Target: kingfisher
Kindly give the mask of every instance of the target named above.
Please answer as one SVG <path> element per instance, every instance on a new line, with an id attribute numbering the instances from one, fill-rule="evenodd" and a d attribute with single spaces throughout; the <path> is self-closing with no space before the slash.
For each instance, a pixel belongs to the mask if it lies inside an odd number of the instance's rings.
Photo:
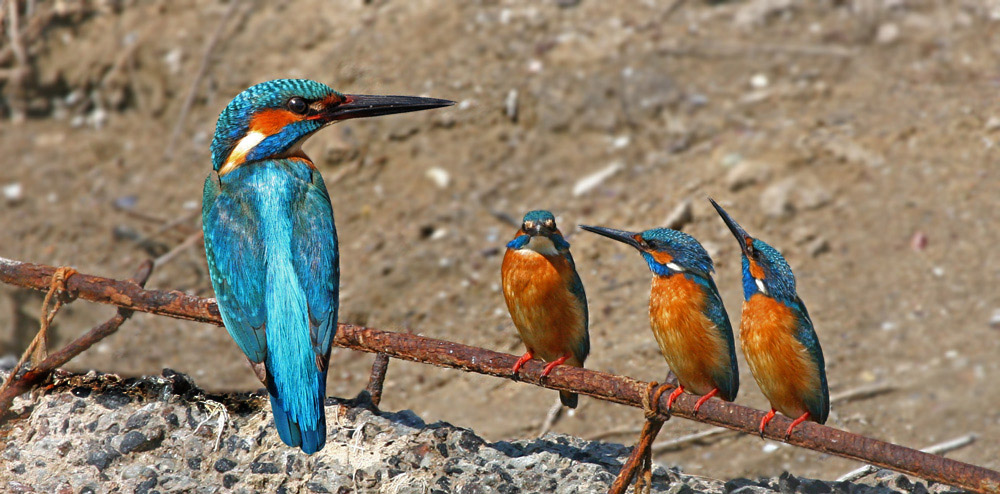
<path id="1" fill-rule="evenodd" d="M 541 375 L 547 377 L 556 366 L 564 364 L 582 368 L 590 350 L 588 327 L 589 316 L 586 295 L 569 250 L 570 246 L 557 227 L 553 213 L 543 210 L 535 210 L 525 214 L 521 227 L 507 246 L 501 270 L 503 292 L 510 315 L 526 348 L 526 352 L 511 369 L 514 375 L 528 361 L 538 356 L 547 363 Z M 578 403 L 578 394 L 560 390 L 561 404 L 574 409 Z"/>
<path id="2" fill-rule="evenodd" d="M 715 396 L 727 401 L 734 401 L 740 386 L 734 339 L 730 321 L 712 276 L 714 269 L 712 259 L 702 245 L 690 234 L 666 228 L 652 228 L 639 233 L 603 227 L 579 225 L 583 229 L 629 245 L 639 251 L 653 275 L 649 301 L 650 326 L 664 359 L 677 378 L 679 384 L 668 397 L 667 408 L 669 412 L 678 396 L 686 390 L 700 396 L 694 408 L 695 415 L 706 401 Z"/>
<path id="3" fill-rule="evenodd" d="M 281 441 L 310 455 L 323 448 L 326 435 L 324 401 L 331 344 L 337 329 L 339 282 L 338 244 L 330 198 L 318 168 L 302 150 L 302 143 L 324 126 L 343 120 L 436 108 L 454 104 L 448 100 L 403 96 L 344 95 L 319 82 L 302 79 L 278 79 L 254 85 L 236 96 L 220 114 L 211 147 L 213 169 L 205 181 L 203 200 L 204 241 L 211 279 L 224 325 L 268 390 L 274 418 Z"/>
<path id="4" fill-rule="evenodd" d="M 742 274 L 744 298 L 740 328 L 741 346 L 756 382 L 772 406 L 759 425 L 760 436 L 777 411 L 794 419 L 785 434 L 786 441 L 795 427 L 807 420 L 823 424 L 828 418 L 830 403 L 822 350 L 806 307 L 796 292 L 796 280 L 790 267 L 780 252 L 762 240 L 751 237 L 720 205 L 710 198 L 711 202 L 739 243 L 742 253 Z"/>

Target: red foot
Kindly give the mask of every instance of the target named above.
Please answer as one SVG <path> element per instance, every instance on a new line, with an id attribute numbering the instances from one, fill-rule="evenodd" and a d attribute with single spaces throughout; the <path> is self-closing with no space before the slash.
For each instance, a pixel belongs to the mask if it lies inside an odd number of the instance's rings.
<path id="1" fill-rule="evenodd" d="M 808 411 L 801 416 L 793 421 L 786 431 L 785 438 L 786 442 L 788 440 L 794 428 L 803 422 L 809 419 L 810 415 Z"/>
<path id="2" fill-rule="evenodd" d="M 769 411 L 762 420 L 759 429 L 759 435 L 763 440 L 765 429 L 767 425 L 775 416 L 776 409 L 772 408 Z"/>
<path id="3" fill-rule="evenodd" d="M 708 393 L 702 396 L 696 403 L 694 409 L 694 413 L 696 417 L 699 410 L 702 405 L 707 401 L 714 396 L 719 392 L 719 388 L 714 388 Z"/>
<path id="4" fill-rule="evenodd" d="M 673 404 L 677 397 L 683 393 L 684 389 L 683 385 L 678 385 L 674 390 L 668 397 L 667 406 L 667 413 L 671 415 Z"/>
<path id="5" fill-rule="evenodd" d="M 552 371 L 555 367 L 564 363 L 569 359 L 569 355 L 564 355 L 556 360 L 549 363 L 545 366 L 541 374 L 541 377 L 547 377 Z"/>
<path id="6" fill-rule="evenodd" d="M 528 351 L 517 361 L 512 369 L 512 374 L 516 375 L 522 366 L 527 362 L 533 358 L 533 355 L 531 351 Z"/>

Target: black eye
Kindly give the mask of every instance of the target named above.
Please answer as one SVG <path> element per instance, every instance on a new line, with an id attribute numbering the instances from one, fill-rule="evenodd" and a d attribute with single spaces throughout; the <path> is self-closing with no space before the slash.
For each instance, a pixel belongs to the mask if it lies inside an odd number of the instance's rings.
<path id="1" fill-rule="evenodd" d="M 288 109 L 294 113 L 299 114 L 305 114 L 308 110 L 308 105 L 304 99 L 300 97 L 293 97 L 288 100 L 286 105 Z"/>

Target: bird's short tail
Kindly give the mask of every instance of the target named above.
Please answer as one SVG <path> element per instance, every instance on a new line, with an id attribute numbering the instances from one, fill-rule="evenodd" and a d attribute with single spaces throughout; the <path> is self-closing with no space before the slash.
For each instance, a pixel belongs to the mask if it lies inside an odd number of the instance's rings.
<path id="1" fill-rule="evenodd" d="M 320 409 L 317 422 L 313 424 L 302 424 L 295 422 L 293 417 L 282 406 L 279 399 L 271 394 L 270 399 L 272 412 L 279 435 L 283 442 L 289 446 L 299 447 L 307 454 L 313 454 L 324 447 L 326 435 L 325 411 Z"/>
<path id="2" fill-rule="evenodd" d="M 578 394 L 570 392 L 564 391 L 560 391 L 560 400 L 563 405 L 570 408 L 576 408 L 578 403 Z"/>

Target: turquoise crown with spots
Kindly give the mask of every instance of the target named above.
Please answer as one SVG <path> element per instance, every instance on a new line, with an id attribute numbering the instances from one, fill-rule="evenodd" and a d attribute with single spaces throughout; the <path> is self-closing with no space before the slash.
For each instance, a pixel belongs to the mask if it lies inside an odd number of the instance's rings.
<path id="1" fill-rule="evenodd" d="M 324 84 L 306 79 L 276 79 L 254 85 L 237 95 L 220 114 L 211 146 L 213 169 L 217 171 L 221 168 L 238 142 L 250 132 L 249 126 L 253 115 L 262 110 L 283 108 L 292 97 L 299 96 L 308 101 L 321 100 L 333 94 L 341 94 Z M 265 158 L 269 155 L 282 151 L 323 126 L 323 122 L 307 120 L 301 120 L 288 125 L 277 134 L 268 137 L 257 146 L 251 154 L 247 156 L 247 161 Z"/>
<path id="2" fill-rule="evenodd" d="M 685 269 L 693 271 L 705 276 L 714 271 L 713 261 L 705 249 L 695 238 L 688 234 L 680 231 L 664 228 L 656 228 L 643 231 L 640 236 L 649 245 L 650 249 L 667 253 L 673 258 L 672 262 Z M 643 256 L 649 265 L 650 269 L 659 274 L 669 274 L 665 266 L 660 266 L 649 253 L 643 251 Z"/>

